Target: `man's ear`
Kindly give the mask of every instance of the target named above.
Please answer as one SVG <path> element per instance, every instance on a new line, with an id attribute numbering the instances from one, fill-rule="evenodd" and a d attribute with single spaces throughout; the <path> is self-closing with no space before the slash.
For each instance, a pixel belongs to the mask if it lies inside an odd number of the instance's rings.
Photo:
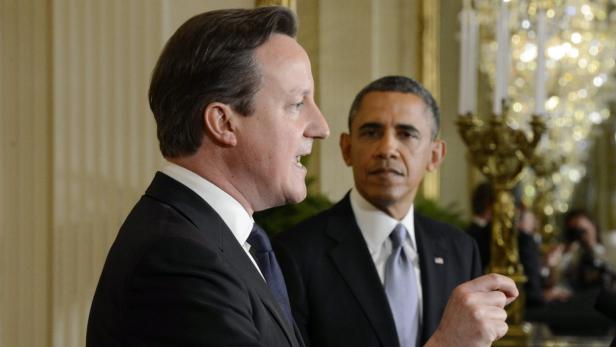
<path id="1" fill-rule="evenodd" d="M 346 133 L 342 133 L 340 137 L 339 143 L 344 162 L 345 162 L 347 166 L 351 166 L 352 165 L 351 156 L 351 135 Z"/>
<path id="2" fill-rule="evenodd" d="M 235 117 L 239 116 L 229 105 L 217 102 L 215 102 L 206 106 L 203 115 L 204 124 L 207 136 L 210 137 L 213 142 L 224 147 L 234 147 L 237 143 Z"/>
<path id="3" fill-rule="evenodd" d="M 427 167 L 427 172 L 432 172 L 436 170 L 440 165 L 444 159 L 446 154 L 446 145 L 445 140 L 437 139 L 432 142 L 431 147 L 431 157 Z"/>

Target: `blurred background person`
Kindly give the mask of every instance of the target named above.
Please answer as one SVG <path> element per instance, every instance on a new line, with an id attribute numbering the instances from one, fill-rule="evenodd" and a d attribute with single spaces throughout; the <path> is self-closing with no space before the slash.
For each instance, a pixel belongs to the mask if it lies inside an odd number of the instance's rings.
<path id="1" fill-rule="evenodd" d="M 586 210 L 582 209 L 574 209 L 565 214 L 564 219 L 564 230 L 567 241 L 566 248 L 567 250 L 566 257 L 563 257 L 563 278 L 572 290 L 578 291 L 609 286 L 614 278 L 614 271 L 606 260 L 606 249 L 602 244 L 599 229 L 594 220 Z"/>
<path id="2" fill-rule="evenodd" d="M 516 225 L 518 229 L 518 246 L 520 261 L 527 279 L 525 286 L 526 300 L 526 306 L 536 306 L 541 305 L 546 301 L 542 291 L 541 276 L 541 270 L 542 266 L 540 249 L 535 237 L 535 232 L 537 228 L 537 222 L 533 213 L 519 202 L 516 207 Z M 479 249 L 482 266 L 485 273 L 488 269 L 491 256 L 491 235 L 493 207 L 495 197 L 494 192 L 489 182 L 483 182 L 474 189 L 471 200 L 473 213 L 472 220 L 466 230 L 475 240 Z"/>
<path id="3" fill-rule="evenodd" d="M 549 247 L 544 258 L 544 297 L 547 304 L 543 307 L 537 307 L 527 310 L 526 317 L 529 321 L 546 323 L 555 334 L 578 335 L 598 335 L 605 336 L 613 327 L 613 323 L 594 309 L 593 305 L 601 292 L 612 287 L 614 282 L 614 272 L 605 260 L 606 251 L 601 243 L 598 226 L 588 212 L 582 209 L 573 209 L 563 216 L 563 227 L 562 242 Z"/>
<path id="4" fill-rule="evenodd" d="M 479 251 L 483 270 L 485 271 L 489 263 L 490 255 L 491 226 L 492 214 L 492 208 L 494 201 L 494 194 L 491 186 L 489 182 L 483 182 L 474 189 L 471 200 L 471 205 L 473 214 L 471 222 L 466 230 L 476 241 Z"/>
<path id="5" fill-rule="evenodd" d="M 517 215 L 518 243 L 519 255 L 527 280 L 525 285 L 526 301 L 526 306 L 530 307 L 543 305 L 546 300 L 542 288 L 541 277 L 542 259 L 539 244 L 537 241 L 537 220 L 534 214 L 531 210 L 520 204 L 517 209 Z"/>

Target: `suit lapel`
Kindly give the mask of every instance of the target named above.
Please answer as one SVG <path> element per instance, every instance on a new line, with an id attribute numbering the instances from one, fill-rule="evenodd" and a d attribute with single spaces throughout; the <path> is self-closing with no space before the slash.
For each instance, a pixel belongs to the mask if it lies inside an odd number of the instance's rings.
<path id="1" fill-rule="evenodd" d="M 257 292 L 264 304 L 273 316 L 287 337 L 292 346 L 299 346 L 298 339 L 283 314 L 265 281 L 254 267 L 252 262 L 219 215 L 200 197 L 194 192 L 180 183 L 157 171 L 155 178 L 145 194 L 173 206 L 197 227 L 207 238 L 216 244 L 222 255 L 232 267 L 234 272 L 244 278 L 249 287 Z"/>
<path id="2" fill-rule="evenodd" d="M 398 346 L 398 341 L 395 329 L 395 325 L 383 287 L 364 239 L 355 220 L 350 204 L 348 193 L 343 200 L 336 205 L 328 223 L 326 233 L 339 242 L 329 251 L 332 260 L 351 291 L 359 303 L 368 320 L 373 327 L 383 346 Z"/>
<path id="3" fill-rule="evenodd" d="M 238 243 L 229 230 L 223 238 L 223 244 L 222 251 L 224 256 L 240 275 L 249 283 L 251 288 L 257 291 L 264 304 L 270 312 L 275 318 L 277 322 L 284 332 L 292 346 L 298 346 L 298 340 L 294 331 L 285 317 L 265 281 L 254 267 L 254 265 L 248 257 L 243 249 Z"/>
<path id="4" fill-rule="evenodd" d="M 421 217 L 415 214 L 415 231 L 421 274 L 423 302 L 422 343 L 426 341 L 430 332 L 434 330 L 438 325 L 440 320 L 440 313 L 437 308 L 442 306 L 442 301 L 448 299 L 445 290 L 445 285 L 446 273 L 445 268 L 447 260 L 445 249 L 440 236 L 439 230 L 427 230 L 421 222 Z"/>
<path id="5" fill-rule="evenodd" d="M 296 337 L 297 337 L 297 341 L 300 347 L 305 347 L 305 344 L 303 340 L 301 332 L 295 321 L 293 321 L 293 331 Z"/>

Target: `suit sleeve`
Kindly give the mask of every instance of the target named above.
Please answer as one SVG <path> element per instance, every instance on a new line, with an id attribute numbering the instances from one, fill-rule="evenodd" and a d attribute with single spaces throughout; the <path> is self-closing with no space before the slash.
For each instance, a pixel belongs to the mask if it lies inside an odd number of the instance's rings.
<path id="1" fill-rule="evenodd" d="M 231 274 L 230 270 L 217 253 L 189 239 L 177 237 L 159 241 L 148 250 L 125 285 L 128 293 L 126 303 L 126 333 L 128 345 L 146 345 L 165 346 L 169 345 L 196 346 L 259 346 L 259 333 L 252 319 L 250 299 L 247 288 Z"/>
<path id="2" fill-rule="evenodd" d="M 278 238 L 272 240 L 276 256 L 284 276 L 294 319 L 302 335 L 306 347 L 311 345 L 309 333 L 309 310 L 306 295 L 304 281 L 299 266 L 292 255 L 290 250 L 284 245 L 284 241 Z"/>

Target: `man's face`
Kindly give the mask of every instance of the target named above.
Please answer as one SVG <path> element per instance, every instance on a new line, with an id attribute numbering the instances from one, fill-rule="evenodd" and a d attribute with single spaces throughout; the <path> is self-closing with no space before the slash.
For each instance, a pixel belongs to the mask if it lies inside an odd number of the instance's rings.
<path id="1" fill-rule="evenodd" d="M 309 59 L 302 47 L 292 38 L 279 34 L 274 34 L 262 45 L 255 50 L 257 68 L 261 78 L 259 89 L 254 98 L 254 111 L 252 115 L 240 117 L 238 143 L 247 179 L 252 180 L 250 198 L 254 212 L 283 204 L 300 202 L 306 195 L 305 175 L 307 170 L 300 162 L 300 157 L 310 154 L 314 138 L 326 138 L 329 134 L 329 128 L 323 116 L 314 101 L 314 86 Z"/>
<path id="2" fill-rule="evenodd" d="M 570 220 L 568 227 L 578 229 L 580 232 L 580 240 L 583 246 L 590 248 L 594 247 L 598 243 L 597 236 L 597 231 L 595 226 L 590 219 L 583 215 L 579 215 Z"/>
<path id="3" fill-rule="evenodd" d="M 436 170 L 444 155 L 445 148 L 443 141 L 431 139 L 434 125 L 431 113 L 421 98 L 413 94 L 394 92 L 369 92 L 364 97 L 351 126 L 350 134 L 342 134 L 340 144 L 345 163 L 352 167 L 356 188 L 360 194 L 379 209 L 398 219 L 404 217 L 414 200 L 418 187 L 426 171 Z"/>

